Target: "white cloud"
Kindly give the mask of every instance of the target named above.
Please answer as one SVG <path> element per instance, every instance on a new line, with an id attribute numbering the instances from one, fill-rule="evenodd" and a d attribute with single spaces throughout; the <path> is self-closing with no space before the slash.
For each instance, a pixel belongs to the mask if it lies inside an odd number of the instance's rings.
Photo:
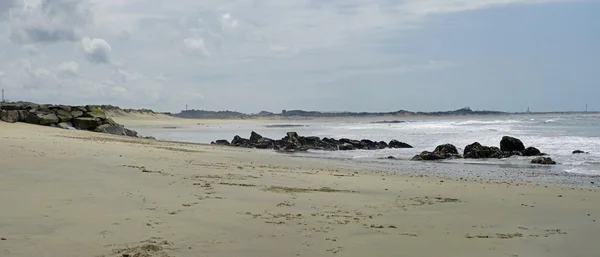
<path id="1" fill-rule="evenodd" d="M 64 62 L 58 65 L 56 69 L 58 73 L 63 74 L 61 75 L 73 76 L 77 75 L 79 71 L 79 64 L 73 61 L 69 61 L 71 62 Z"/>
<path id="2" fill-rule="evenodd" d="M 92 39 L 88 37 L 84 37 L 81 41 L 82 47 L 83 45 L 84 54 L 87 59 L 88 60 L 93 63 L 110 63 L 110 55 L 112 48 L 108 42 L 103 39 L 97 38 Z"/>
<path id="3" fill-rule="evenodd" d="M 82 28 L 89 23 L 92 16 L 87 1 L 81 0 L 42 0 L 38 1 L 24 1 L 24 4 L 12 8 L 10 14 L 9 22 L 10 34 L 10 38 L 14 43 L 25 44 L 48 43 L 64 41 L 76 41 L 80 39 L 79 32 Z"/>
<path id="4" fill-rule="evenodd" d="M 183 40 L 184 48 L 185 46 L 186 53 L 201 55 L 206 57 L 210 55 L 204 43 L 204 39 L 200 38 L 187 38 Z"/>

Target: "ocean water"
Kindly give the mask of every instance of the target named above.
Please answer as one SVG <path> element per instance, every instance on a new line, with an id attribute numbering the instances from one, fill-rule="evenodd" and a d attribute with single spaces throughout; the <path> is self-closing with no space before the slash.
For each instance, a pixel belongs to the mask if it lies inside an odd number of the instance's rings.
<path id="1" fill-rule="evenodd" d="M 600 175 L 600 116 L 585 115 L 577 116 L 572 115 L 558 116 L 519 116 L 472 117 L 397 118 L 407 122 L 390 124 L 386 123 L 373 123 L 382 119 L 342 121 L 338 120 L 328 121 L 268 121 L 213 124 L 204 124 L 199 119 L 197 125 L 189 125 L 173 127 L 140 127 L 134 128 L 144 135 L 154 136 L 158 139 L 202 143 L 209 143 L 218 139 L 230 140 L 236 135 L 248 138 L 252 130 L 264 136 L 276 139 L 282 138 L 289 131 L 294 131 L 303 136 L 312 136 L 342 138 L 380 140 L 388 142 L 393 139 L 408 143 L 414 147 L 413 149 L 398 149 L 339 151 L 310 151 L 299 155 L 312 157 L 347 159 L 364 162 L 377 162 L 378 158 L 392 156 L 399 158 L 395 165 L 400 166 L 422 168 L 420 162 L 409 161 L 413 156 L 425 150 L 431 151 L 438 145 L 448 143 L 455 145 L 461 152 L 466 145 L 476 142 L 490 146 L 498 146 L 503 135 L 520 138 L 526 146 L 534 146 L 554 159 L 559 164 L 545 169 L 579 174 Z M 529 164 L 531 158 L 523 157 L 512 157 L 507 159 L 469 160 L 447 160 L 442 163 L 477 166 L 488 165 L 524 170 L 541 167 Z M 268 127 L 266 126 L 284 124 L 304 125 L 301 127 Z M 575 150 L 582 150 L 590 154 L 571 154 Z"/>

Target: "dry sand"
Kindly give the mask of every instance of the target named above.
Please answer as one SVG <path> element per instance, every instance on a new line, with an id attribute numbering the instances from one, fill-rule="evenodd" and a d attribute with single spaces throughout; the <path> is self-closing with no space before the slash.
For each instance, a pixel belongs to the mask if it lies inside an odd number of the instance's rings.
<path id="1" fill-rule="evenodd" d="M 298 256 L 528 256 L 600 256 L 600 194 L 593 188 L 481 182 L 388 174 L 341 162 L 274 155 L 270 152 L 120 137 L 88 132 L 63 130 L 24 124 L 0 123 L 0 256 L 90 256 L 94 257 L 237 256 L 265 257 Z"/>

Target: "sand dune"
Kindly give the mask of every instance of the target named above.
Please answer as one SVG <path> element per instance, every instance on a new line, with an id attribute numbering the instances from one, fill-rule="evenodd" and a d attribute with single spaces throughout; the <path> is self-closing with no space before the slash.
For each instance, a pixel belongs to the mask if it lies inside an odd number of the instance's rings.
<path id="1" fill-rule="evenodd" d="M 427 177 L 420 173 L 402 176 L 342 162 L 274 155 L 269 152 L 123 137 L 80 131 L 70 131 L 23 124 L 0 123 L 0 256 L 91 256 L 98 257 L 149 256 L 153 257 L 178 256 L 361 256 L 597 256 L 600 251 L 600 196 L 596 188 L 529 184 L 524 183 Z M 166 117 L 158 119 L 126 117 L 118 121 L 148 121 L 155 124 L 183 121 Z"/>

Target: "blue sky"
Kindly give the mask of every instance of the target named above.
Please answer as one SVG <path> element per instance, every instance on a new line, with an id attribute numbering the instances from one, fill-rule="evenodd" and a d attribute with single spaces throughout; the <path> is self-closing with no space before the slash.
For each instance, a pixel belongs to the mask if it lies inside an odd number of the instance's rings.
<path id="1" fill-rule="evenodd" d="M 244 0 L 231 1 L 149 0 L 3 0 L 0 7 L 0 86 L 5 89 L 10 100 L 23 100 L 47 103 L 88 104 L 111 104 L 134 108 L 151 108 L 162 111 L 179 111 L 187 105 L 196 109 L 222 110 L 226 109 L 253 112 L 264 110 L 299 109 L 333 111 L 390 111 L 402 109 L 420 111 L 449 110 L 469 106 L 475 109 L 522 111 L 529 107 L 534 111 L 581 110 L 588 104 L 592 110 L 600 110 L 600 65 L 600 0 L 365 0 L 327 1 L 294 0 L 278 1 Z"/>

